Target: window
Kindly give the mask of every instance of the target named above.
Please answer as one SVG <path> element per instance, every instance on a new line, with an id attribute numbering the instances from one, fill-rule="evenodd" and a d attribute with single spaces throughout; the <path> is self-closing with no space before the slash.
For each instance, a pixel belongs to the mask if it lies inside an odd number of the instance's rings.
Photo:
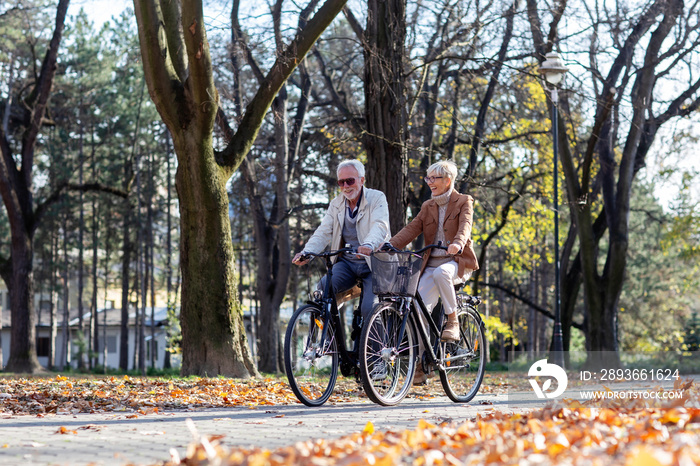
<path id="1" fill-rule="evenodd" d="M 36 337 L 36 351 L 38 357 L 48 357 L 49 355 L 50 341 L 50 337 Z"/>
<path id="2" fill-rule="evenodd" d="M 117 352 L 117 336 L 113 335 L 109 336 L 108 334 L 107 339 L 107 349 L 108 353 L 112 353 L 113 354 Z M 103 345 L 104 341 L 100 336 L 98 343 L 98 353 L 102 353 L 104 349 Z"/>
<path id="3" fill-rule="evenodd" d="M 107 300 L 105 303 L 105 309 L 114 309 L 115 301 L 116 300 Z"/>
<path id="4" fill-rule="evenodd" d="M 117 336 L 108 336 L 107 339 L 107 345 L 108 353 L 117 353 Z"/>

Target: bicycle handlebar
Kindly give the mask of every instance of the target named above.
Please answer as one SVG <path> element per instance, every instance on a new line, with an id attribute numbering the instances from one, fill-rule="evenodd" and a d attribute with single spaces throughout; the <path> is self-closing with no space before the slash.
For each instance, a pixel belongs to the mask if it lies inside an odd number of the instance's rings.
<path id="1" fill-rule="evenodd" d="M 345 247 L 347 248 L 343 248 L 333 251 L 326 251 L 319 253 L 309 252 L 305 252 L 300 256 L 300 260 L 307 260 L 311 258 L 320 257 L 325 257 L 323 258 L 335 256 L 344 253 L 356 253 L 356 249 Z"/>
<path id="2" fill-rule="evenodd" d="M 441 249 L 446 251 L 449 248 L 442 246 L 442 242 L 438 242 L 437 244 L 428 245 L 418 250 L 400 250 L 396 248 L 390 243 L 385 243 L 380 249 L 380 251 L 385 252 L 396 252 L 416 254 L 421 254 L 429 249 Z"/>

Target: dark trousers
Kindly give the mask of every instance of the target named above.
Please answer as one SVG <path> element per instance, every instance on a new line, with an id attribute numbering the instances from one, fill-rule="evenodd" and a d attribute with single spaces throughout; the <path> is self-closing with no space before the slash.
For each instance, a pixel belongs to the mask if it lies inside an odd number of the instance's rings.
<path id="1" fill-rule="evenodd" d="M 362 317 L 365 322 L 378 300 L 372 291 L 372 280 L 371 271 L 365 260 L 359 261 L 352 261 L 342 257 L 334 264 L 332 271 L 332 287 L 335 294 L 339 293 L 353 288 L 357 283 L 358 278 L 362 279 L 363 296 L 363 300 L 361 304 Z M 326 276 L 324 276 L 317 287 L 322 290 L 325 285 Z"/>

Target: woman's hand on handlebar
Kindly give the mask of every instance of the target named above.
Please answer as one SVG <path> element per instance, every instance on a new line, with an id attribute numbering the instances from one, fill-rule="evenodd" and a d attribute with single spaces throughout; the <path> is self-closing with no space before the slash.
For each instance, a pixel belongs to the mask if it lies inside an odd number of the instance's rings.
<path id="1" fill-rule="evenodd" d="M 297 253 L 292 260 L 292 263 L 299 266 L 302 266 L 308 263 L 310 259 L 308 255 L 306 255 L 304 251 L 300 251 L 302 252 Z"/>
<path id="2" fill-rule="evenodd" d="M 458 244 L 454 243 L 451 243 L 447 248 L 447 253 L 450 255 L 459 255 L 462 251 L 462 250 Z"/>
<path id="3" fill-rule="evenodd" d="M 385 242 L 384 244 L 379 247 L 378 251 L 383 252 L 399 251 L 389 242 Z"/>
<path id="4" fill-rule="evenodd" d="M 356 254 L 358 258 L 371 255 L 372 251 L 371 247 L 365 246 L 359 246 L 357 249 L 357 254 Z"/>

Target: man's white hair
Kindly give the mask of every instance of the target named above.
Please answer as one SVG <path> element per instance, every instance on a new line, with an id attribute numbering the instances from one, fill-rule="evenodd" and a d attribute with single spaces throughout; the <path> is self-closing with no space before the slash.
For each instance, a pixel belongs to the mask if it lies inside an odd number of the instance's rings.
<path id="1" fill-rule="evenodd" d="M 359 177 L 365 177 L 365 170 L 364 166 L 360 161 L 355 159 L 345 160 L 340 163 L 337 168 L 337 176 L 342 168 L 350 166 L 356 169 Z"/>

